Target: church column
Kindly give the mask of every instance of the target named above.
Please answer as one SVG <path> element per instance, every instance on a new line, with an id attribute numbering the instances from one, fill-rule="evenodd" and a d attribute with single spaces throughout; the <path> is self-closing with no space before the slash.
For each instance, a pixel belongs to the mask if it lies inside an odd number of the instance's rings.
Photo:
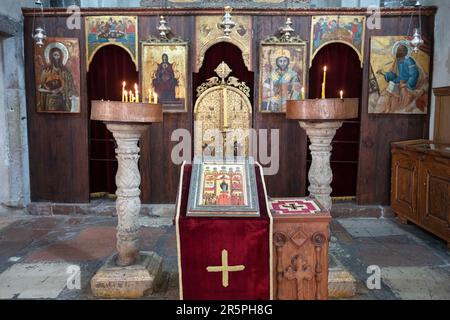
<path id="1" fill-rule="evenodd" d="M 91 288 L 94 295 L 99 297 L 120 298 L 140 298 L 157 288 L 162 272 L 162 259 L 155 252 L 139 252 L 139 215 L 141 207 L 140 192 L 140 186 L 141 180 L 138 163 L 140 157 L 138 143 L 142 133 L 148 130 L 149 124 L 133 124 L 108 122 L 107 127 L 112 133 L 117 143 L 116 154 L 118 162 L 118 168 L 116 178 L 117 194 L 116 206 L 118 219 L 117 232 L 117 245 L 118 254 L 109 258 L 105 264 L 95 275 L 91 280 Z"/>
<path id="2" fill-rule="evenodd" d="M 332 189 L 330 185 L 332 181 L 333 176 L 330 164 L 330 159 L 332 147 L 331 143 L 336 133 L 336 130 L 342 126 L 343 122 L 339 121 L 313 122 L 308 122 L 300 121 L 300 126 L 307 131 L 306 132 L 311 142 L 310 148 L 312 157 L 312 161 L 308 177 L 310 184 L 308 189 L 311 195 L 315 197 L 324 207 L 326 210 L 330 210 L 332 206 L 332 201 L 331 196 Z"/>
<path id="3" fill-rule="evenodd" d="M 116 206 L 118 218 L 117 235 L 117 248 L 118 252 L 117 263 L 120 266 L 128 266 L 134 264 L 139 252 L 139 240 L 138 233 L 139 229 L 138 218 L 141 206 L 140 195 L 140 185 L 141 179 L 138 166 L 139 154 L 139 150 L 138 143 L 142 133 L 147 130 L 148 125 L 137 125 L 107 124 L 107 128 L 112 132 L 117 143 L 116 154 L 118 162 L 118 170 L 116 176 L 116 181 L 117 189 L 116 193 L 117 197 Z"/>

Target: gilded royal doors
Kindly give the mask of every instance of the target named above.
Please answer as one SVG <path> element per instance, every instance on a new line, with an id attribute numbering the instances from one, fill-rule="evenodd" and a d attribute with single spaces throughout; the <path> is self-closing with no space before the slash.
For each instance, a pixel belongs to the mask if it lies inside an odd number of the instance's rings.
<path id="1" fill-rule="evenodd" d="M 252 107 L 249 99 L 250 95 L 250 89 L 244 82 L 240 82 L 236 77 L 229 76 L 232 71 L 226 63 L 222 62 L 215 70 L 218 77 L 213 77 L 208 80 L 197 88 L 197 100 L 194 109 L 194 149 L 195 155 L 204 155 L 217 156 L 221 155 L 230 156 L 237 156 L 248 155 L 249 149 L 249 132 L 252 122 Z"/>

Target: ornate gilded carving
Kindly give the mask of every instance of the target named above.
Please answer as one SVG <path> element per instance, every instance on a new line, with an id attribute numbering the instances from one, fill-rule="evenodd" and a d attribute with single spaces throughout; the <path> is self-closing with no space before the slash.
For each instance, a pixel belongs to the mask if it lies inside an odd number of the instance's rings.
<path id="1" fill-rule="evenodd" d="M 252 43 L 252 21 L 251 16 L 232 16 L 237 25 L 230 31 L 229 36 L 224 36 L 220 24 L 222 17 L 213 15 L 215 16 L 196 16 L 196 54 L 197 58 L 195 66 L 196 72 L 198 72 L 202 65 L 206 51 L 215 44 L 222 42 L 229 42 L 237 46 L 242 52 L 242 56 L 246 66 L 249 70 L 253 70 L 251 57 Z"/>
<path id="2" fill-rule="evenodd" d="M 210 78 L 196 89 L 198 98 L 194 110 L 195 127 L 194 130 L 194 151 L 195 155 L 202 155 L 206 148 L 211 148 L 212 145 L 221 145 L 221 150 L 209 150 L 208 154 L 214 156 L 224 154 L 228 156 L 247 155 L 249 148 L 249 143 L 248 130 L 251 126 L 251 119 L 252 107 L 249 99 L 250 93 L 250 89 L 244 82 L 240 82 L 236 77 L 229 76 L 232 71 L 223 61 L 215 70 L 219 77 L 214 77 Z M 211 135 L 212 130 L 218 130 L 222 136 L 217 137 Z"/>

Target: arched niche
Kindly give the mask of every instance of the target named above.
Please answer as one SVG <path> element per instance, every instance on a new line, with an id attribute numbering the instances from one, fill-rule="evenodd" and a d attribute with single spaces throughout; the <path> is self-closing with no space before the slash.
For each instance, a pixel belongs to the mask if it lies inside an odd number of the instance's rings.
<path id="1" fill-rule="evenodd" d="M 341 44 L 346 46 L 354 51 L 358 58 L 360 62 L 360 67 L 363 68 L 364 60 L 363 51 L 364 53 L 364 46 L 362 46 L 362 51 L 360 52 L 356 47 L 345 41 L 337 40 L 332 40 L 334 41 L 327 42 L 318 47 L 314 53 L 311 52 L 310 65 L 310 67 L 312 67 L 314 60 L 317 55 L 324 47 L 335 44 Z"/>
<path id="2" fill-rule="evenodd" d="M 135 64 L 130 57 L 129 53 L 120 46 L 102 46 L 96 53 L 91 63 L 91 67 L 87 75 L 87 85 L 88 105 L 90 110 L 92 100 L 108 100 L 117 101 L 121 100 L 122 82 L 125 81 L 129 89 L 133 88 L 134 83 L 139 83 L 139 75 L 135 68 Z M 115 177 L 117 169 L 117 162 L 115 156 L 115 144 L 112 135 L 107 129 L 104 123 L 97 121 L 90 121 L 89 128 L 89 143 L 90 191 L 91 197 L 101 196 L 105 194 L 114 194 L 116 190 Z"/>
<path id="3" fill-rule="evenodd" d="M 340 89 L 344 91 L 344 97 L 359 98 L 362 92 L 362 70 L 357 51 L 346 43 L 338 42 L 325 44 L 316 54 L 309 71 L 309 98 L 321 98 L 321 87 L 323 80 L 323 67 L 327 65 L 326 94 L 326 98 L 338 98 Z"/>
<path id="4" fill-rule="evenodd" d="M 249 49 L 246 44 L 242 42 L 237 39 L 230 37 L 220 37 L 213 39 L 209 40 L 203 47 L 201 47 L 197 57 L 197 70 L 199 70 L 203 65 L 205 58 L 206 52 L 212 47 L 220 43 L 225 42 L 229 43 L 237 47 L 241 51 L 242 59 L 246 67 L 246 69 L 251 70 L 251 59 Z"/>
<path id="5" fill-rule="evenodd" d="M 327 65 L 326 94 L 326 98 L 338 98 L 340 89 L 344 91 L 344 97 L 360 99 L 360 115 L 361 113 L 362 90 L 363 76 L 363 70 L 360 63 L 359 56 L 348 44 L 334 42 L 325 45 L 316 54 L 309 72 L 309 98 L 313 99 L 321 97 L 321 86 L 323 79 L 323 67 Z M 330 163 L 333 171 L 333 180 L 331 186 L 333 190 L 332 197 L 344 198 L 356 196 L 359 156 L 359 147 L 361 124 L 359 118 L 345 121 L 343 125 L 337 132 L 333 142 L 333 149 Z M 311 156 L 308 150 L 307 161 L 307 171 L 311 162 Z"/>
<path id="6" fill-rule="evenodd" d="M 254 80 L 254 73 L 247 67 L 242 55 L 241 49 L 236 45 L 230 42 L 221 41 L 213 45 L 205 52 L 202 66 L 197 73 L 193 73 L 193 98 L 194 100 L 192 106 L 194 106 L 197 96 L 196 88 L 208 79 L 217 75 L 214 70 L 223 60 L 232 70 L 232 75 L 239 79 L 240 81 L 244 81 L 250 89 L 250 100 L 253 104 L 253 94 L 254 90 L 253 86 Z"/>
<path id="7" fill-rule="evenodd" d="M 101 50 L 106 47 L 113 46 L 119 47 L 123 49 L 129 56 L 132 62 L 134 63 L 136 72 L 140 71 L 139 70 L 139 65 L 136 57 L 132 53 L 129 48 L 120 43 L 112 43 L 108 42 L 100 45 L 97 47 L 95 49 L 92 53 L 88 58 L 87 65 L 87 71 L 89 72 L 91 67 L 91 63 L 93 62 L 96 55 Z M 137 46 L 136 49 L 137 51 Z"/>

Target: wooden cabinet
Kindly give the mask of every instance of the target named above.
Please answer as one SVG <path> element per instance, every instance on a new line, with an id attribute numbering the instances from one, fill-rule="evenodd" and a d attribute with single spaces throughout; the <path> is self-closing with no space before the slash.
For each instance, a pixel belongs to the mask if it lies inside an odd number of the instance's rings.
<path id="1" fill-rule="evenodd" d="M 400 219 L 401 223 L 413 222 L 447 241 L 450 249 L 450 145 L 438 144 L 425 140 L 416 140 L 412 141 L 392 143 L 392 167 L 391 190 L 391 206 Z"/>

